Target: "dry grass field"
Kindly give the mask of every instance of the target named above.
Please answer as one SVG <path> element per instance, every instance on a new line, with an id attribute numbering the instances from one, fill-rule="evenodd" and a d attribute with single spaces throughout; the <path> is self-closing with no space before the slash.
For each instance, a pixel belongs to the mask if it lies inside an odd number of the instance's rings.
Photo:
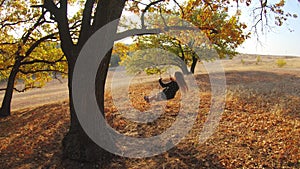
<path id="1" fill-rule="evenodd" d="M 14 110 L 11 117 L 0 119 L 0 168 L 99 168 L 112 168 L 121 169 L 126 168 L 137 169 L 144 168 L 155 169 L 176 168 L 180 169 L 201 168 L 300 168 L 300 69 L 300 58 L 290 57 L 284 57 L 285 65 L 280 68 L 277 63 L 278 57 L 265 56 L 243 55 L 230 60 L 222 61 L 226 77 L 227 88 L 225 108 L 218 126 L 213 135 L 203 143 L 199 143 L 199 135 L 208 116 L 211 103 L 211 85 L 209 79 L 209 75 L 200 64 L 197 68 L 195 78 L 199 87 L 200 95 L 189 99 L 200 99 L 199 109 L 190 111 L 197 111 L 197 117 L 193 127 L 185 138 L 178 144 L 168 151 L 153 157 L 137 159 L 116 156 L 112 162 L 104 165 L 97 163 L 92 164 L 66 160 L 62 160 L 61 140 L 68 130 L 69 120 L 68 102 L 66 98 L 66 86 L 60 87 L 65 84 L 54 83 L 43 89 L 35 90 L 24 94 L 14 95 Z M 143 96 L 159 89 L 156 76 L 144 80 L 138 79 L 138 82 L 131 85 L 128 92 L 132 106 L 116 107 L 115 100 L 122 104 L 124 100 L 120 95 L 113 98 L 108 84 L 105 104 L 106 118 L 109 124 L 120 133 L 134 137 L 151 137 L 162 133 L 176 120 L 180 106 L 180 98 L 178 94 L 173 100 L 148 104 L 143 100 Z M 163 113 L 154 121 L 144 124 L 133 122 L 123 117 L 119 111 L 121 109 L 130 113 L 134 107 L 144 113 L 153 113 L 151 107 L 160 107 Z M 36 104 L 34 99 L 27 99 L 24 107 L 24 99 L 45 97 L 46 94 L 47 99 L 41 100 Z M 179 125 L 179 130 L 185 127 Z M 188 112 L 185 119 L 189 119 Z M 55 91 L 56 86 L 59 90 Z"/>

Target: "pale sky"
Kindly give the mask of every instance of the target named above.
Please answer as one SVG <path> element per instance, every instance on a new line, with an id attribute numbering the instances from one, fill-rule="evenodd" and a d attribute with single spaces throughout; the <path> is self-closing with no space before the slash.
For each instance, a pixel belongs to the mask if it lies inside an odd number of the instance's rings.
<path id="1" fill-rule="evenodd" d="M 271 31 L 267 32 L 263 35 L 259 36 L 261 44 L 260 44 L 254 35 L 251 39 L 246 40 L 238 50 L 238 52 L 245 53 L 255 54 L 278 55 L 300 56 L 300 48 L 299 44 L 300 40 L 300 3 L 295 0 L 288 0 L 284 9 L 285 11 L 289 11 L 293 14 L 295 13 L 299 16 L 295 19 L 291 18 L 280 27 L 274 27 Z M 245 22 L 252 23 L 252 18 L 246 15 L 241 19 Z M 294 30 L 291 32 L 288 30 L 290 29 Z M 274 20 L 270 23 L 273 24 Z"/>

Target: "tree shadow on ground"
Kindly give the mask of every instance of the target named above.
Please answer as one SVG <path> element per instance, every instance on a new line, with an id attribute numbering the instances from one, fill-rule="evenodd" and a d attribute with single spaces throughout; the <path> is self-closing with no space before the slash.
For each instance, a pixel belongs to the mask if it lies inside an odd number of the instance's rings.
<path id="1" fill-rule="evenodd" d="M 0 120 L 0 126 L 1 130 L 0 135 L 1 148 L 0 150 L 1 158 L 0 157 L 1 167 L 6 168 L 46 168 L 60 162 L 61 156 L 61 140 L 66 133 L 69 125 L 68 102 L 62 102 L 43 106 L 32 109 L 27 109 L 13 112 L 11 116 Z"/>

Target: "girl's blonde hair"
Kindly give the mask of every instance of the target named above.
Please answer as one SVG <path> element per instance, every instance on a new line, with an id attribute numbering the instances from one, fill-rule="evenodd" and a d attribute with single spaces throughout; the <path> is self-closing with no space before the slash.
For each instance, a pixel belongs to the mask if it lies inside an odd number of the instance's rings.
<path id="1" fill-rule="evenodd" d="M 176 71 L 178 72 L 175 72 L 175 75 L 176 81 L 178 84 L 181 90 L 185 93 L 188 91 L 188 87 L 184 78 L 184 75 L 180 72 Z"/>

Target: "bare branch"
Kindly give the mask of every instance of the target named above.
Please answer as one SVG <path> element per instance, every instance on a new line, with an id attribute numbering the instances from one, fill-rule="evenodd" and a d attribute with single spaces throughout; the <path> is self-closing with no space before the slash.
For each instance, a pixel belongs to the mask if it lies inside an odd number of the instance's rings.
<path id="1" fill-rule="evenodd" d="M 54 72 L 54 77 L 53 78 L 57 80 L 58 80 L 62 85 L 63 81 L 57 77 L 57 72 Z"/>
<path id="2" fill-rule="evenodd" d="M 159 3 L 165 0 L 156 0 L 158 1 L 154 1 L 150 3 L 142 10 L 141 19 L 141 23 L 142 29 L 143 29 L 147 28 L 145 26 L 144 20 L 145 14 L 150 7 Z"/>
<path id="3" fill-rule="evenodd" d="M 22 89 L 18 89 L 14 87 L 13 90 L 14 90 L 20 93 L 23 92 L 24 92 L 29 89 L 38 88 L 42 88 L 37 86 L 32 86 L 30 87 L 25 87 Z M 0 91 L 4 91 L 7 89 L 5 88 L 1 88 Z"/>
<path id="4" fill-rule="evenodd" d="M 183 19 L 184 17 L 185 16 L 183 7 L 176 1 L 178 0 L 173 0 L 176 5 L 180 8 L 182 16 Z"/>
<path id="5" fill-rule="evenodd" d="M 79 20 L 75 22 L 74 22 L 72 26 L 71 25 L 70 29 L 75 29 L 79 27 L 80 25 L 81 27 L 81 21 Z"/>
<path id="6" fill-rule="evenodd" d="M 23 92 L 24 92 L 29 89 L 36 88 L 40 88 L 42 87 L 33 86 L 31 87 L 26 87 L 22 89 L 18 89 L 14 87 L 13 90 L 14 90 L 20 93 Z M 7 89 L 5 88 L 1 88 L 0 91 L 4 91 Z"/>
<path id="7" fill-rule="evenodd" d="M 257 20 L 252 27 L 251 30 L 254 29 L 254 32 L 257 36 L 258 38 L 258 29 L 257 31 L 258 24 L 261 24 L 261 32 L 265 31 L 264 30 L 264 21 L 266 21 L 266 26 L 268 26 L 268 24 L 267 11 L 266 11 L 268 8 L 271 9 L 271 7 L 267 5 L 267 0 L 260 0 L 260 6 L 255 8 L 254 8 L 252 12 L 253 12 L 254 20 L 256 20 L 257 18 Z M 258 14 L 256 15 L 255 15 L 257 10 L 259 10 Z"/>
<path id="8" fill-rule="evenodd" d="M 207 27 L 197 27 L 179 26 L 170 26 L 163 28 L 145 29 L 133 29 L 121 32 L 116 34 L 115 39 L 117 41 L 127 37 L 141 35 L 145 35 L 158 34 L 166 32 L 172 30 L 192 30 L 196 31 L 205 30 L 217 31 L 213 28 Z"/>

